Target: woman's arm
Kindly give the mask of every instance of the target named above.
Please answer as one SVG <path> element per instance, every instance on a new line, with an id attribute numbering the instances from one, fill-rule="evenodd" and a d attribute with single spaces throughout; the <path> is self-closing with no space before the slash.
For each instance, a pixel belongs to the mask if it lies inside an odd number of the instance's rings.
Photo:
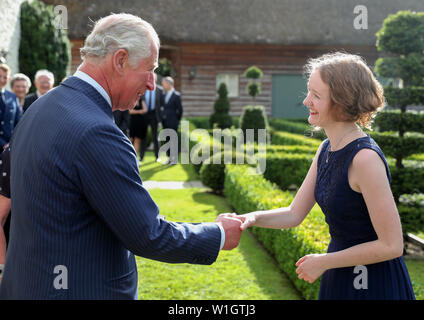
<path id="1" fill-rule="evenodd" d="M 143 114 L 147 113 L 147 108 L 144 100 L 139 100 L 136 106 L 138 106 L 140 105 L 140 101 L 141 101 L 142 107 L 142 109 L 130 109 L 129 111 L 131 115 L 139 114 Z"/>
<path id="2" fill-rule="evenodd" d="M 303 278 L 311 283 L 321 275 L 325 270 L 329 269 L 371 264 L 393 259 L 403 254 L 403 240 L 401 224 L 396 205 L 389 184 L 384 163 L 375 151 L 368 149 L 363 149 L 357 153 L 352 162 L 350 167 L 353 184 L 359 189 L 363 196 L 369 212 L 372 224 L 378 237 L 377 240 L 364 243 L 336 252 L 319 255 L 308 255 L 300 259 L 296 264 L 298 267 L 297 271 L 299 278 Z"/>
<path id="3" fill-rule="evenodd" d="M 260 227 L 277 229 L 294 227 L 300 224 L 313 207 L 316 201 L 315 199 L 314 192 L 317 174 L 317 165 L 318 157 L 322 148 L 322 143 L 317 151 L 307 174 L 295 197 L 289 207 L 275 209 L 263 211 L 257 211 L 242 215 L 234 216 L 242 220 L 242 224 L 241 229 L 243 230 L 251 226 L 256 226 Z"/>

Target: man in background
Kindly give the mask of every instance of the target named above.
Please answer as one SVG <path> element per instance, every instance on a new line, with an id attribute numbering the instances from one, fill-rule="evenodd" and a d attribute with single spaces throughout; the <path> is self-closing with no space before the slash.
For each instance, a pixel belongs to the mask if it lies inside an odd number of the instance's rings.
<path id="1" fill-rule="evenodd" d="M 174 82 L 173 78 L 168 76 L 162 79 L 162 85 L 165 92 L 164 102 L 163 106 L 161 110 L 162 123 L 164 129 L 171 129 L 177 132 L 181 118 L 182 118 L 183 110 L 180 93 L 174 89 Z M 167 149 L 168 160 L 167 164 L 173 165 L 178 162 L 178 154 L 174 155 L 172 151 L 171 153 L 172 148 Z M 166 140 L 167 144 L 170 140 L 170 137 L 167 135 Z"/>
<path id="2" fill-rule="evenodd" d="M 47 70 L 43 69 L 42 70 L 38 70 L 35 76 L 34 80 L 34 84 L 37 90 L 33 93 L 29 94 L 25 99 L 24 105 L 23 108 L 23 112 L 27 112 L 26 111 L 33 102 L 53 88 L 54 84 L 54 77 L 53 73 Z"/>
<path id="3" fill-rule="evenodd" d="M 161 120 L 161 116 L 160 111 L 164 103 L 164 96 L 162 87 L 158 85 L 155 85 L 155 89 L 146 91 L 142 99 L 143 103 L 145 104 L 147 111 L 144 116 L 146 123 L 146 131 L 150 126 L 152 139 L 156 161 L 160 161 L 159 158 L 159 152 L 158 129 L 158 124 Z M 147 143 L 147 139 L 142 139 L 141 144 L 140 151 L 141 159 L 143 159 L 145 151 L 148 147 Z M 156 72 L 154 75 L 156 84 L 157 78 Z"/>

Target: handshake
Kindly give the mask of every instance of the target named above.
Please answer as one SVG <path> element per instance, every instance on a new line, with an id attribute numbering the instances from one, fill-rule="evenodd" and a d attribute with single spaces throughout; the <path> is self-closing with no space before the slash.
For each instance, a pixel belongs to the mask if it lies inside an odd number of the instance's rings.
<path id="1" fill-rule="evenodd" d="M 256 219 L 253 213 L 242 215 L 237 215 L 233 213 L 225 213 L 219 215 L 216 220 L 216 223 L 220 224 L 223 228 L 225 232 L 225 242 L 222 250 L 231 250 L 237 247 L 240 241 L 242 231 L 250 226 L 254 225 Z"/>

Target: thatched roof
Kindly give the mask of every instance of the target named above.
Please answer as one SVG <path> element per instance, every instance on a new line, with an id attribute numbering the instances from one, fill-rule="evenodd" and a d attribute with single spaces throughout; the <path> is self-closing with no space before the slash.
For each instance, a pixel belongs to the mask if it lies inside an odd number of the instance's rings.
<path id="1" fill-rule="evenodd" d="M 65 5 L 68 10 L 68 31 L 70 38 L 85 38 L 91 28 L 90 20 L 96 20 L 111 13 L 125 12 L 135 14 L 150 22 L 154 26 L 163 42 L 170 41 L 221 43 L 260 43 L 279 44 L 374 45 L 376 40 L 375 34 L 381 27 L 383 21 L 387 16 L 400 10 L 424 11 L 424 0 L 369 0 L 365 1 L 349 0 L 191 0 L 100 0 L 86 1 L 64 0 L 42 0 L 47 3 Z M 368 30 L 355 30 L 353 23 L 355 18 L 354 7 L 363 3 L 368 11 Z"/>

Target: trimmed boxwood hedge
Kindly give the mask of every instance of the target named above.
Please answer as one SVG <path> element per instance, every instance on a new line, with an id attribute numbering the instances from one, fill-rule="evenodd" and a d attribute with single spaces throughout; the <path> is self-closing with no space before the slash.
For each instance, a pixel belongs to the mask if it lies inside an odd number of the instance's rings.
<path id="1" fill-rule="evenodd" d="M 271 144 L 274 145 L 302 145 L 314 147 L 317 149 L 320 146 L 321 142 L 320 140 L 310 138 L 303 136 L 299 134 L 290 133 L 282 131 L 277 131 L 272 133 Z"/>
<path id="2" fill-rule="evenodd" d="M 408 111 L 404 113 L 401 113 L 400 110 L 389 110 L 391 111 L 378 112 L 375 118 L 372 126 L 380 132 L 392 131 L 413 132 L 424 133 L 424 112 Z"/>
<path id="3" fill-rule="evenodd" d="M 276 131 L 284 131 L 284 132 L 300 134 L 319 140 L 323 140 L 327 137 L 323 129 L 317 131 L 310 125 L 305 123 L 299 122 L 293 122 L 292 120 L 277 118 L 270 118 L 269 121 L 270 126 Z"/>
<path id="4" fill-rule="evenodd" d="M 424 135 L 417 133 L 411 133 L 407 132 L 401 139 L 397 132 L 388 131 L 390 132 L 375 132 L 371 133 L 371 137 L 373 138 L 383 151 L 385 155 L 390 157 L 397 158 L 399 157 L 404 158 L 414 154 L 424 153 Z"/>
<path id="5" fill-rule="evenodd" d="M 299 188 L 305 178 L 313 159 L 313 154 L 291 154 L 281 152 L 283 153 L 266 154 L 266 169 L 264 173 L 265 178 L 275 183 L 283 190 Z"/>
<path id="6" fill-rule="evenodd" d="M 416 232 L 424 230 L 424 194 L 405 194 L 401 196 L 400 195 L 398 208 L 400 215 L 404 233 L 409 232 Z"/>
<path id="7" fill-rule="evenodd" d="M 319 293 L 320 279 L 316 280 L 312 285 L 297 277 L 295 264 L 298 259 L 308 254 L 317 253 L 325 253 L 330 239 L 328 228 L 323 214 L 319 207 L 315 206 L 308 215 L 302 224 L 294 228 L 288 229 L 270 229 L 254 227 L 252 228 L 258 239 L 276 259 L 280 267 L 288 276 L 296 287 L 306 299 L 317 299 Z M 225 173 L 224 194 L 237 213 L 240 214 L 260 210 L 267 210 L 276 208 L 289 206 L 293 199 L 292 193 L 282 191 L 274 184 L 266 180 L 260 175 L 255 175 L 249 172 L 249 167 L 240 165 L 227 165 Z"/>

